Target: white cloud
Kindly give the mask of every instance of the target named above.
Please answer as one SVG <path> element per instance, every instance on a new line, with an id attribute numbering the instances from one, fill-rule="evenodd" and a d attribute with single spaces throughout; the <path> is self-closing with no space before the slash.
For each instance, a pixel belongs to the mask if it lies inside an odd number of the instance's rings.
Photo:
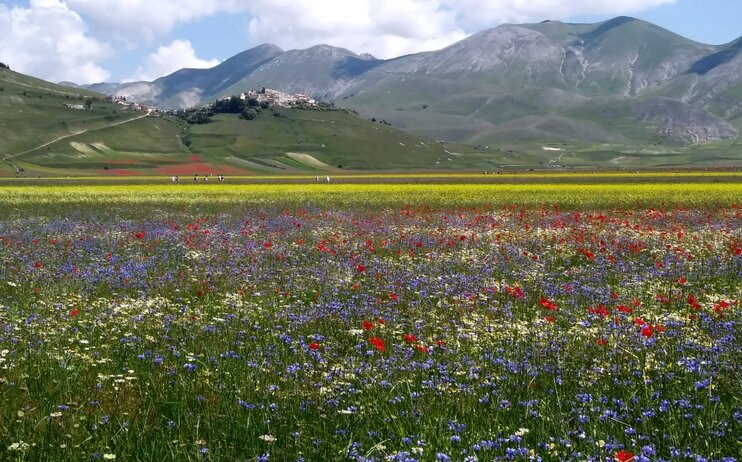
<path id="1" fill-rule="evenodd" d="M 465 30 L 454 22 L 455 16 L 439 7 L 441 2 L 422 0 L 258 0 L 251 2 L 250 12 L 252 16 L 248 31 L 250 43 L 254 45 L 266 42 L 274 43 L 284 48 L 303 48 L 321 43 L 345 47 L 357 52 L 369 52 L 380 57 L 391 57 L 413 52 L 440 48 L 465 37 Z"/>
<path id="2" fill-rule="evenodd" d="M 577 15 L 600 14 L 626 14 L 669 3 L 676 0 L 252 0 L 249 10 L 253 18 L 248 26 L 251 46 L 266 42 L 274 43 L 284 48 L 303 48 L 319 43 L 345 47 L 357 52 L 369 52 L 383 58 L 395 57 L 401 54 L 441 48 L 474 32 L 506 22 L 540 21 L 544 19 L 566 19 Z"/>
<path id="3" fill-rule="evenodd" d="M 92 37 L 88 34 L 86 25 L 80 16 L 66 7 L 64 3 L 58 0 L 32 0 L 28 8 L 0 6 L 0 57 L 15 70 L 54 81 L 70 80 L 79 83 L 91 83 L 103 81 L 110 77 L 110 73 L 97 63 L 109 55 L 110 50 L 107 44 Z"/>
<path id="4" fill-rule="evenodd" d="M 220 60 L 204 60 L 197 57 L 190 41 L 186 40 L 175 40 L 170 45 L 164 46 L 160 46 L 155 53 L 151 54 L 147 59 L 144 65 L 140 66 L 129 78 L 124 79 L 124 81 L 150 81 L 184 68 L 210 68 L 219 64 Z"/>
<path id="5" fill-rule="evenodd" d="M 133 46 L 144 43 L 149 44 L 159 37 L 167 36 L 177 24 L 191 21 L 218 13 L 231 13 L 247 10 L 247 0 L 64 0 L 69 7 L 81 14 L 100 32 L 110 34 L 116 38 Z"/>
<path id="6" fill-rule="evenodd" d="M 249 13 L 248 38 L 245 48 L 267 42 L 274 43 L 286 49 L 303 48 L 322 43 L 348 48 L 356 52 L 369 52 L 379 57 L 388 58 L 414 52 L 439 49 L 482 29 L 506 22 L 539 21 L 545 19 L 567 19 L 579 15 L 604 15 L 629 14 L 677 0 L 29 0 L 29 7 L 11 7 L 0 4 L 0 58 L 18 70 L 52 80 L 68 80 L 85 83 L 107 80 L 111 74 L 99 64 L 111 56 L 111 42 L 126 46 L 121 56 L 136 54 L 141 47 L 155 44 L 164 37 L 169 39 L 175 26 L 222 13 Z M 189 41 L 177 41 L 162 46 L 132 73 L 131 78 L 156 78 L 183 67 L 209 67 L 217 62 L 198 59 Z M 219 30 L 214 34 L 228 34 L 233 32 Z"/>
<path id="7" fill-rule="evenodd" d="M 474 31 L 489 27 L 506 22 L 514 23 L 538 21 L 547 19 L 562 20 L 581 15 L 614 15 L 634 13 L 665 4 L 672 4 L 677 0 L 466 0 L 462 1 L 452 0 L 442 0 L 442 6 L 455 14 L 457 23 L 463 24 L 469 31 Z"/>

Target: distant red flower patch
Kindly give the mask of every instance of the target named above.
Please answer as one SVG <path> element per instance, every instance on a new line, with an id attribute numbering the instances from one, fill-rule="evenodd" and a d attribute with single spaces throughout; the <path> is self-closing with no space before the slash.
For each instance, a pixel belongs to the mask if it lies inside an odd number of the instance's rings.
<path id="1" fill-rule="evenodd" d="M 630 452 L 629 451 L 621 450 L 622 451 L 618 451 L 615 455 L 615 460 L 619 462 L 631 462 L 635 460 L 635 459 L 634 455 Z"/>
<path id="2" fill-rule="evenodd" d="M 168 175 L 182 175 L 205 174 L 214 174 L 218 172 L 212 165 L 205 163 L 187 163 L 178 165 L 160 167 L 154 170 L 156 173 Z"/>

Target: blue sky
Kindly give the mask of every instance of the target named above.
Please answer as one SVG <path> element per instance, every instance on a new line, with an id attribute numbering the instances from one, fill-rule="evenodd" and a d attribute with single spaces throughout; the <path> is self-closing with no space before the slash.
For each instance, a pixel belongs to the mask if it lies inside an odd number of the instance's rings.
<path id="1" fill-rule="evenodd" d="M 742 35 L 742 0 L 532 0 L 525 2 L 518 0 L 0 0 L 0 59 L 19 71 L 54 81 L 70 80 L 80 83 L 107 81 L 151 80 L 184 67 L 210 67 L 244 50 L 266 42 L 274 43 L 285 49 L 303 48 L 322 43 L 345 47 L 357 53 L 369 52 L 377 56 L 387 58 L 407 53 L 441 48 L 479 30 L 503 23 L 537 22 L 548 18 L 572 22 L 598 22 L 623 14 L 647 20 L 693 40 L 713 44 L 727 43 Z"/>

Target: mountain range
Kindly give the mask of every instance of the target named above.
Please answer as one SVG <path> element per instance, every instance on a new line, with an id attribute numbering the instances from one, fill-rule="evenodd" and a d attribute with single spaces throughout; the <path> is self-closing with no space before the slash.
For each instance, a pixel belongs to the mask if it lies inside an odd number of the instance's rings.
<path id="1" fill-rule="evenodd" d="M 420 135 L 480 145 L 507 141 L 539 140 L 620 144 L 685 145 L 738 137 L 742 126 L 742 37 L 729 44 L 717 46 L 698 43 L 647 22 L 625 16 L 594 24 L 569 24 L 556 21 L 516 25 L 508 24 L 485 30 L 441 50 L 384 60 L 321 44 L 305 50 L 284 51 L 273 45 L 262 45 L 239 54 L 210 69 L 184 69 L 150 82 L 90 85 L 85 88 L 111 95 L 124 96 L 165 109 L 192 107 L 254 88 L 267 87 L 294 93 L 300 92 L 356 110 L 364 116 L 387 120 L 394 125 Z"/>

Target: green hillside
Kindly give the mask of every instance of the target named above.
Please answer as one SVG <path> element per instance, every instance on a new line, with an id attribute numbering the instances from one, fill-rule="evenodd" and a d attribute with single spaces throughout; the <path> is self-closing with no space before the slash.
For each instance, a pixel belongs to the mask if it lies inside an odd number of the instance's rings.
<path id="1" fill-rule="evenodd" d="M 27 150 L 56 138 L 80 131 L 101 127 L 136 116 L 136 114 L 122 112 L 116 105 L 105 102 L 102 95 L 79 89 L 73 89 L 59 86 L 4 69 L 0 69 L 0 124 L 0 156 L 10 155 Z M 64 105 L 85 105 L 87 102 L 93 106 L 91 110 L 79 110 L 71 109 Z"/>
<path id="2" fill-rule="evenodd" d="M 143 110 L 136 111 L 108 101 L 98 93 L 56 85 L 2 68 L 0 77 L 0 176 L 99 175 L 163 175 L 285 173 L 296 172 L 331 172 L 355 170 L 408 170 L 491 169 L 515 163 L 522 166 L 539 164 L 534 158 L 524 163 L 511 155 L 464 146 L 433 142 L 378 122 L 373 122 L 348 112 L 291 109 L 265 110 L 256 120 L 246 121 L 235 115 L 217 115 L 209 125 L 189 125 L 179 118 Z"/>
<path id="3" fill-rule="evenodd" d="M 363 117 L 344 110 L 264 109 L 255 120 L 244 120 L 237 115 L 217 114 L 205 125 L 191 125 L 179 118 L 150 110 L 136 110 L 109 102 L 98 93 L 59 86 L 7 70 L 0 70 L 0 176 L 139 175 L 231 175 L 305 173 L 332 173 L 375 170 L 396 171 L 550 169 L 635 169 L 668 166 L 739 166 L 742 154 L 737 138 L 698 145 L 683 145 L 670 136 L 661 136 L 649 125 L 661 123 L 662 112 L 654 108 L 669 105 L 665 112 L 683 103 L 660 98 L 650 105 L 641 100 L 598 100 L 562 106 L 560 112 L 548 108 L 550 101 L 562 101 L 563 93 L 531 89 L 534 98 L 542 101 L 545 109 L 510 120 L 503 115 L 519 109 L 505 94 L 494 95 L 482 105 L 473 88 L 467 111 L 447 110 L 445 97 L 425 109 L 421 105 L 431 97 L 410 91 L 407 100 L 399 98 L 398 106 L 378 107 Z M 470 110 L 487 115 L 494 123 L 469 114 Z M 464 145 L 449 140 L 465 140 Z"/>
<path id="4" fill-rule="evenodd" d="M 372 170 L 392 170 L 492 169 L 502 164 L 502 157 L 493 152 L 485 152 L 471 147 L 434 142 L 379 123 L 375 123 L 351 114 L 339 111 L 320 111 L 293 109 L 283 109 L 276 111 L 271 110 L 250 122 L 231 115 L 218 115 L 211 124 L 195 126 L 191 129 L 192 150 L 200 157 L 215 163 L 223 161 L 235 167 L 265 172 Z"/>
<path id="5" fill-rule="evenodd" d="M 128 163 L 143 155 L 164 154 L 187 158 L 187 152 L 179 141 L 182 130 L 176 122 L 149 116 L 147 110 L 135 110 L 107 101 L 105 96 L 85 90 L 60 86 L 5 69 L 0 69 L 0 176 L 20 175 L 77 174 L 100 173 L 96 169 Z"/>

